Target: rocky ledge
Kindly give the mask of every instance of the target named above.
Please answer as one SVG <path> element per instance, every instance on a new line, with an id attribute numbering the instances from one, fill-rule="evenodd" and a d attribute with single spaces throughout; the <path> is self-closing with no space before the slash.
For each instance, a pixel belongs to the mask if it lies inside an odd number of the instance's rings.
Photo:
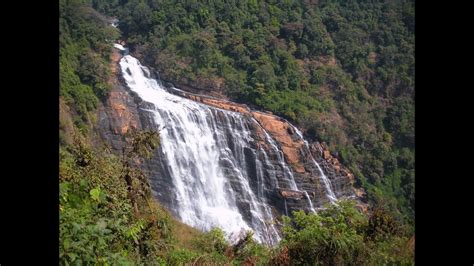
<path id="1" fill-rule="evenodd" d="M 294 128 L 288 121 L 269 112 L 263 112 L 250 109 L 247 105 L 233 102 L 205 95 L 200 95 L 174 88 L 171 83 L 166 85 L 169 92 L 201 103 L 229 111 L 238 112 L 253 117 L 258 123 L 263 128 L 274 138 L 283 152 L 286 161 L 295 173 L 295 178 L 299 186 L 303 187 L 312 198 L 317 197 L 325 197 L 326 192 L 324 187 L 321 183 L 317 181 L 320 174 L 319 171 L 312 162 L 311 157 L 316 160 L 331 182 L 333 190 L 338 198 L 354 198 L 360 200 L 361 209 L 366 209 L 366 206 L 361 202 L 364 201 L 365 193 L 361 188 L 355 188 L 355 178 L 353 174 L 339 162 L 339 160 L 331 154 L 328 148 L 324 143 L 314 142 L 309 145 L 309 152 L 306 148 L 303 141 L 296 133 Z M 267 146 L 263 131 L 259 131 L 257 126 L 255 128 L 256 134 L 259 135 L 260 145 Z M 315 205 L 321 205 L 329 200 L 325 200 L 320 204 Z"/>
<path id="2" fill-rule="evenodd" d="M 269 199 L 277 212 L 281 214 L 297 209 L 307 209 L 307 196 L 311 200 L 315 208 L 320 208 L 329 201 L 326 188 L 321 178 L 321 174 L 312 159 L 318 163 L 330 181 L 332 190 L 338 198 L 353 198 L 359 201 L 359 207 L 363 210 L 367 210 L 367 206 L 364 202 L 364 190 L 354 188 L 355 179 L 353 174 L 338 161 L 329 151 L 324 143 L 315 142 L 306 146 L 291 124 L 284 119 L 267 112 L 256 111 L 245 105 L 210 96 L 200 95 L 185 91 L 176 89 L 171 84 L 167 84 L 168 92 L 211 106 L 221 109 L 240 113 L 254 119 L 250 126 L 254 129 L 255 146 L 262 145 L 267 152 L 273 164 L 277 166 L 277 154 L 271 154 L 268 142 L 262 128 L 273 138 L 282 151 L 285 160 L 292 169 L 299 191 L 284 189 L 268 192 Z M 147 128 L 155 126 L 153 120 L 149 113 L 140 109 L 148 103 L 143 102 L 137 95 L 129 90 L 120 74 L 118 62 L 122 56 L 119 51 L 115 50 L 112 56 L 111 70 L 113 74 L 110 83 L 113 88 L 105 105 L 99 112 L 99 124 L 101 136 L 115 150 L 120 150 L 124 143 L 123 134 L 130 128 Z M 143 164 L 144 169 L 149 173 L 155 196 L 166 206 L 174 204 L 169 196 L 172 191 L 169 185 L 171 181 L 161 160 L 157 159 Z M 279 171 L 274 169 L 276 176 L 284 176 Z"/>

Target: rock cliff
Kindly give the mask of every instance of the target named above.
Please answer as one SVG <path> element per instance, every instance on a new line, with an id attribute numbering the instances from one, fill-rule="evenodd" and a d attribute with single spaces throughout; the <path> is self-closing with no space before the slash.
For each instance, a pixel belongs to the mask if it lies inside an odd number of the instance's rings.
<path id="1" fill-rule="evenodd" d="M 209 96 L 199 95 L 176 89 L 167 84 L 167 90 L 171 93 L 211 106 L 221 109 L 240 113 L 246 116 L 246 127 L 251 128 L 253 141 L 251 149 L 245 150 L 245 156 L 249 173 L 253 173 L 251 177 L 251 188 L 257 190 L 257 176 L 255 162 L 255 156 L 263 157 L 262 153 L 254 152 L 260 149 L 264 150 L 267 158 L 258 158 L 264 165 L 265 182 L 276 179 L 280 185 L 276 188 L 271 188 L 270 184 L 266 184 L 264 192 L 276 217 L 282 214 L 290 214 L 291 210 L 302 209 L 308 210 L 307 196 L 317 210 L 330 200 L 327 196 L 327 189 L 321 180 L 321 174 L 312 159 L 318 163 L 331 183 L 332 189 L 337 198 L 354 198 L 359 200 L 361 209 L 366 209 L 361 200 L 364 195 L 362 190 L 354 188 L 354 176 L 332 156 L 325 145 L 317 142 L 305 144 L 296 130 L 289 122 L 277 116 L 268 113 L 252 110 L 245 105 Z M 141 100 L 135 93 L 129 90 L 120 74 L 118 62 L 122 55 L 116 49 L 113 54 L 111 67 L 113 75 L 110 82 L 113 88 L 105 105 L 99 112 L 99 129 L 102 139 L 111 145 L 114 150 L 120 151 L 124 143 L 123 134 L 131 127 L 142 129 L 162 127 L 164 125 L 156 125 L 151 113 L 146 111 L 150 104 Z M 148 172 L 153 193 L 165 207 L 171 209 L 176 200 L 173 196 L 172 182 L 161 153 L 158 152 L 153 159 L 142 163 L 144 171 Z M 280 163 L 282 156 L 287 164 L 292 170 L 299 191 L 292 190 L 288 184 L 284 168 Z M 245 217 L 248 203 L 243 199 L 237 203 Z M 272 136 L 276 143 L 269 143 L 262 128 Z M 284 154 L 278 154 L 270 145 L 277 145 Z M 156 78 L 153 70 L 148 74 Z M 231 175 L 228 180 L 234 180 Z M 221 116 L 217 111 L 216 116 Z"/>

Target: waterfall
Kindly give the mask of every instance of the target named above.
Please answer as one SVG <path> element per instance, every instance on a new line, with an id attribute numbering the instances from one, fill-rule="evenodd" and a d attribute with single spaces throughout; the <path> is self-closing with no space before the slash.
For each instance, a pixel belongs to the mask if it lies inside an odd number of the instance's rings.
<path id="1" fill-rule="evenodd" d="M 303 138 L 303 135 L 300 130 L 296 127 L 290 124 L 295 131 L 297 135 L 301 138 L 312 162 L 317 168 L 320 174 L 322 180 L 326 189 L 326 195 L 329 199 L 331 203 L 335 203 L 337 200 L 337 198 L 334 193 L 331 186 L 331 182 L 324 173 L 320 166 L 316 161 L 312 155 L 307 141 Z"/>
<path id="2" fill-rule="evenodd" d="M 264 133 L 267 141 L 275 152 L 276 153 L 279 164 L 282 168 L 285 176 L 286 181 L 290 184 L 290 189 L 297 191 L 298 191 L 298 189 L 292 172 L 284 160 L 283 152 L 278 147 L 276 143 L 270 135 L 264 130 L 263 131 Z M 256 122 L 255 118 L 253 120 Z"/>
<path id="3" fill-rule="evenodd" d="M 315 210 L 311 200 L 307 192 L 308 191 L 304 191 L 305 198 L 306 198 L 309 203 L 311 212 L 316 213 L 316 210 Z"/>
<path id="4" fill-rule="evenodd" d="M 160 132 L 161 142 L 158 155 L 170 180 L 166 185 L 172 193 L 166 196 L 172 199 L 168 207 L 182 222 L 205 231 L 217 227 L 221 228 L 230 241 L 243 231 L 253 231 L 255 240 L 270 245 L 276 245 L 281 237 L 275 225 L 275 201 L 281 200 L 281 204 L 277 212 L 288 214 L 289 205 L 286 198 L 278 198 L 276 191 L 280 189 L 292 190 L 302 192 L 309 203 L 301 206 L 315 212 L 308 192 L 299 190 L 292 171 L 285 161 L 282 150 L 275 141 L 253 117 L 239 113 L 216 108 L 169 93 L 157 80 L 150 78 L 150 70 L 139 63 L 138 59 L 126 54 L 119 62 L 123 77 L 128 87 L 147 103 L 145 111 L 153 118 L 155 127 L 163 128 Z M 267 150 L 260 146 L 253 130 L 256 126 L 263 132 Z"/>
<path id="5" fill-rule="evenodd" d="M 268 142 L 275 151 L 278 156 L 278 161 L 280 165 L 284 170 L 285 175 L 287 175 L 287 179 L 289 182 L 291 190 L 300 191 L 297 186 L 292 172 L 287 165 L 284 160 L 284 157 L 280 149 L 278 148 L 276 143 L 270 135 L 265 131 L 264 132 L 264 133 Z M 303 191 L 303 193 L 305 197 L 308 202 L 310 209 L 313 213 L 316 213 L 315 208 L 314 210 L 313 204 L 307 192 L 308 191 Z M 285 200 L 285 211 L 286 215 L 288 215 L 287 206 Z M 322 174 L 322 169 L 321 172 Z"/>
<path id="6" fill-rule="evenodd" d="M 127 54 L 120 61 L 123 76 L 130 89 L 138 94 L 141 99 L 153 104 L 155 108 L 149 111 L 153 113 L 157 125 L 166 126 L 160 133 L 161 139 L 161 150 L 165 158 L 173 183 L 177 205 L 174 210 L 183 222 L 192 226 L 205 230 L 209 230 L 214 227 L 220 227 L 229 237 L 243 230 L 253 230 L 256 240 L 270 244 L 276 244 L 281 237 L 273 224 L 274 219 L 270 207 L 263 197 L 263 188 L 255 194 L 250 185 L 250 177 L 247 164 L 247 152 L 255 152 L 255 161 L 258 179 L 263 180 L 263 171 L 255 151 L 249 146 L 249 142 L 253 141 L 247 124 L 241 114 L 210 107 L 169 93 L 153 79 L 147 78 L 149 70 L 141 65 L 137 59 Z M 250 214 L 249 220 L 244 218 L 238 205 L 240 203 L 247 207 Z"/>

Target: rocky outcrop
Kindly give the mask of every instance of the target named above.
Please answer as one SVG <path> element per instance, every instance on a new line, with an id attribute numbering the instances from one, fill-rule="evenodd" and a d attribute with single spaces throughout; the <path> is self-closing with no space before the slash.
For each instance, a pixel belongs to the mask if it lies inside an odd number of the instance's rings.
<path id="1" fill-rule="evenodd" d="M 120 51 L 116 50 L 115 48 L 112 54 L 110 67 L 112 74 L 108 82 L 112 89 L 104 106 L 99 107 L 99 131 L 101 138 L 111 145 L 114 150 L 121 150 L 124 144 L 123 135 L 131 128 L 142 128 L 139 116 L 137 103 L 130 93 L 131 92 L 127 91 L 121 78 L 120 71 L 118 63 L 121 57 Z"/>
<path id="2" fill-rule="evenodd" d="M 182 79 L 176 83 L 178 87 L 191 92 L 198 94 L 204 94 L 209 95 L 215 97 L 224 98 L 223 90 L 225 85 L 224 79 L 221 77 L 217 77 L 211 78 L 198 76 L 195 80 Z M 167 81 L 166 76 L 164 77 Z"/>
<path id="3" fill-rule="evenodd" d="M 295 174 L 295 179 L 299 187 L 307 191 L 315 206 L 321 207 L 329 201 L 326 196 L 326 190 L 324 186 L 320 181 L 321 180 L 319 171 L 312 161 L 311 156 L 315 159 L 331 182 L 332 188 L 338 198 L 349 198 L 364 199 L 365 194 L 361 188 L 354 188 L 355 179 L 353 174 L 346 168 L 342 166 L 338 159 L 331 154 L 327 146 L 318 142 L 315 142 L 309 145 L 309 150 L 306 149 L 302 140 L 296 133 L 292 125 L 287 121 L 268 112 L 264 112 L 252 110 L 246 105 L 215 98 L 210 96 L 200 95 L 175 89 L 171 85 L 168 91 L 174 94 L 215 107 L 244 114 L 253 117 L 258 123 L 263 128 L 274 138 L 281 149 L 286 161 L 290 166 Z M 270 152 L 263 131 L 259 131 L 258 126 L 254 126 L 256 135 L 260 141 L 258 145 L 265 147 L 266 151 Z"/>
<path id="4" fill-rule="evenodd" d="M 259 112 L 253 110 L 252 115 L 266 131 L 270 133 L 273 138 L 279 143 L 281 148 L 288 163 L 293 167 L 295 172 L 300 173 L 304 173 L 305 169 L 299 151 L 302 147 L 303 143 L 301 140 L 295 141 L 294 137 L 295 133 L 292 126 L 287 122 L 276 116 L 266 113 Z"/>
<path id="5" fill-rule="evenodd" d="M 193 93 L 181 90 L 171 87 L 167 87 L 167 90 L 171 93 L 190 99 L 194 101 L 200 102 L 207 105 L 222 109 L 241 113 L 245 114 L 249 114 L 251 110 L 245 105 L 236 103 L 222 99 L 220 99 L 210 96 L 206 96 Z"/>
<path id="6" fill-rule="evenodd" d="M 215 107 L 226 110 L 237 112 L 251 116 L 256 119 L 257 122 L 279 142 L 284 153 L 286 160 L 293 166 L 295 171 L 301 173 L 305 171 L 297 150 L 303 145 L 302 141 L 294 141 L 292 137 L 295 133 L 289 123 L 277 116 L 267 113 L 252 110 L 246 105 L 202 95 L 198 95 L 180 90 L 169 88 L 168 91 L 174 94 Z M 263 132 L 259 134 L 262 140 L 264 140 Z"/>
<path id="7" fill-rule="evenodd" d="M 99 107 L 98 118 L 98 131 L 102 140 L 106 143 L 111 146 L 112 150 L 120 153 L 125 144 L 124 134 L 131 128 L 142 129 L 154 128 L 153 117 L 147 112 L 142 110 L 150 107 L 148 103 L 144 102 L 133 92 L 126 87 L 125 82 L 120 74 L 120 67 L 118 63 L 121 58 L 121 53 L 114 49 L 112 56 L 111 68 L 112 74 L 109 83 L 112 87 L 107 100 L 104 105 Z M 159 199 L 164 206 L 170 206 L 174 204 L 173 198 L 168 195 L 173 195 L 172 188 L 168 185 L 172 182 L 168 177 L 170 176 L 166 168 L 158 158 L 140 162 L 136 162 L 141 165 L 144 171 L 148 175 L 152 191 L 155 197 Z"/>
<path id="8" fill-rule="evenodd" d="M 255 162 L 257 158 L 264 166 L 265 196 L 272 206 L 276 216 L 283 214 L 290 214 L 292 210 L 303 209 L 308 210 L 307 196 L 311 201 L 315 208 L 319 208 L 329 201 L 326 188 L 322 181 L 320 172 L 312 159 L 318 163 L 330 181 L 335 195 L 339 198 L 363 198 L 363 191 L 354 189 L 354 177 L 329 151 L 325 145 L 317 142 L 306 145 L 289 122 L 270 113 L 252 110 L 248 106 L 209 96 L 200 95 L 186 91 L 176 89 L 168 84 L 167 89 L 171 93 L 188 98 L 194 101 L 221 109 L 240 113 L 247 117 L 245 126 L 251 129 L 253 141 L 251 149 L 244 150 L 249 174 L 251 173 L 251 188 L 258 188 Z M 124 143 L 123 134 L 130 128 L 144 129 L 157 127 L 153 118 L 149 112 L 144 110 L 150 107 L 148 103 L 144 102 L 125 86 L 120 74 L 118 62 L 121 56 L 117 49 L 112 56 L 111 70 L 114 75 L 110 82 L 113 88 L 104 107 L 99 110 L 99 130 L 102 138 L 111 145 L 114 150 L 120 151 Z M 153 193 L 165 207 L 174 205 L 172 182 L 166 166 L 160 158 L 161 154 L 157 154 L 157 157 L 142 164 L 143 168 L 148 174 Z M 262 128 L 275 140 L 276 144 L 281 151 L 285 161 L 292 170 L 299 191 L 292 190 L 285 175 L 285 170 L 279 161 L 280 155 L 273 150 Z M 243 199 L 239 199 L 239 209 L 244 213 L 249 210 L 248 203 Z M 231 171 L 229 170 L 231 185 L 235 190 L 241 189 L 233 179 Z M 273 187 L 269 182 L 275 178 L 279 184 L 280 188 L 266 189 Z M 221 113 L 216 112 L 217 119 L 224 119 Z M 261 153 L 257 152 L 261 147 L 268 158 Z M 153 70 L 149 72 L 152 77 L 157 78 Z M 255 189 L 255 195 L 262 193 Z M 361 203 L 361 209 L 365 206 Z"/>

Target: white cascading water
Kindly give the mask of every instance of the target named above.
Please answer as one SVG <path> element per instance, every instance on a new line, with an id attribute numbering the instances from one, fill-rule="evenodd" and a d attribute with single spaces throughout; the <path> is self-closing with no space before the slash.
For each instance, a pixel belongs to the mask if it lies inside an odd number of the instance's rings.
<path id="1" fill-rule="evenodd" d="M 142 100 L 154 104 L 155 110 L 148 110 L 153 112 L 157 125 L 163 125 L 164 129 L 160 132 L 162 153 L 166 156 L 168 165 L 177 195 L 179 218 L 185 223 L 204 230 L 208 230 L 214 227 L 221 227 L 230 239 L 244 230 L 253 229 L 256 240 L 272 245 L 277 243 L 280 239 L 278 232 L 272 222 L 274 218 L 268 204 L 260 199 L 260 193 L 254 194 L 249 184 L 249 179 L 246 172 L 240 169 L 246 169 L 245 163 L 244 150 L 250 140 L 250 131 L 247 127 L 241 114 L 218 109 L 183 98 L 169 93 L 158 84 L 156 80 L 149 78 L 149 70 L 140 64 L 136 58 L 129 55 L 122 57 L 120 63 L 123 76 L 130 89 L 138 94 Z M 223 165 L 232 170 L 232 175 L 236 176 L 242 192 L 238 197 L 243 197 L 248 204 L 252 217 L 249 225 L 239 212 L 234 191 L 224 172 Z M 227 142 L 227 134 L 233 135 L 233 152 Z M 257 174 L 259 179 L 264 179 L 260 170 Z M 262 164 L 257 158 L 256 166 Z M 218 125 L 214 122 L 224 120 Z"/>
<path id="2" fill-rule="evenodd" d="M 293 174 L 284 160 L 284 157 L 281 151 L 278 147 L 274 140 L 269 135 L 265 130 L 264 132 L 267 140 L 270 145 L 274 150 L 278 156 L 277 156 L 280 166 L 285 170 L 284 173 L 289 176 L 286 177 L 289 182 L 290 187 L 292 190 L 299 191 L 299 190 L 296 184 Z M 305 197 L 309 204 L 310 209 L 313 213 L 317 213 L 316 212 L 307 191 L 302 191 L 305 196 Z M 277 182 L 276 187 L 279 187 Z M 267 161 L 267 158 L 265 154 L 265 158 Z M 286 214 L 288 215 L 287 211 L 286 209 Z M 254 121 L 256 122 L 255 118 Z"/>
<path id="3" fill-rule="evenodd" d="M 253 140 L 247 117 L 239 113 L 219 109 L 171 94 L 154 79 L 150 78 L 150 71 L 131 55 L 125 55 L 120 62 L 122 74 L 129 88 L 136 93 L 142 100 L 153 104 L 154 108 L 147 110 L 153 114 L 156 124 L 163 128 L 160 132 L 161 142 L 160 149 L 166 160 L 167 167 L 173 183 L 175 194 L 177 205 L 174 211 L 179 215 L 180 220 L 187 224 L 203 230 L 209 230 L 215 227 L 220 227 L 231 241 L 244 230 L 252 230 L 257 241 L 271 245 L 278 243 L 280 239 L 279 233 L 273 222 L 275 218 L 264 194 L 267 189 L 283 188 L 299 191 L 292 172 L 285 161 L 282 152 L 269 134 L 262 128 L 267 140 L 277 157 L 278 165 L 273 165 L 264 149 L 251 149 L 250 144 Z M 249 150 L 253 155 L 255 159 L 257 189 L 253 190 L 250 184 L 251 179 L 247 169 Z M 274 172 L 277 167 L 282 169 L 284 176 L 280 181 L 288 184 L 279 184 Z M 270 188 L 266 187 L 264 180 L 264 166 L 269 170 Z M 245 218 L 241 213 L 242 208 L 239 204 L 244 204 L 249 213 Z M 315 211 L 307 192 L 303 191 L 311 210 Z M 336 199 L 328 183 L 327 188 L 330 199 Z M 323 179 L 327 179 L 317 163 L 313 160 L 321 173 Z M 254 123 L 259 124 L 252 118 Z"/>
<path id="4" fill-rule="evenodd" d="M 308 143 L 303 137 L 303 135 L 301 131 L 296 127 L 290 124 L 293 128 L 298 136 L 301 138 L 304 143 L 305 147 L 308 151 L 310 155 L 310 157 L 313 163 L 318 169 L 320 173 L 321 178 L 325 186 L 326 190 L 326 195 L 329 199 L 331 203 L 335 203 L 337 200 L 337 198 L 334 193 L 331 187 L 331 182 L 324 173 L 320 166 L 311 154 Z"/>

